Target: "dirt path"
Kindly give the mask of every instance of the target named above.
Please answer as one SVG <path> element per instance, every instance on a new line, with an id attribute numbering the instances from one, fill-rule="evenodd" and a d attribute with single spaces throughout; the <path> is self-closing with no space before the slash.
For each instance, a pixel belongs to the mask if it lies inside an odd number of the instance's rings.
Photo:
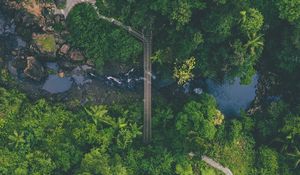
<path id="1" fill-rule="evenodd" d="M 221 171 L 225 174 L 228 175 L 233 175 L 233 174 L 229 168 L 223 166 L 219 163 L 208 157 L 204 155 L 203 157 L 202 155 L 202 160 L 212 167 Z"/>
<path id="2" fill-rule="evenodd" d="M 55 10 L 55 14 L 62 14 L 66 17 L 67 17 L 69 13 L 75 5 L 82 3 L 89 3 L 94 5 L 96 2 L 96 0 L 67 0 L 66 3 L 66 5 L 64 9 L 57 9 Z"/>

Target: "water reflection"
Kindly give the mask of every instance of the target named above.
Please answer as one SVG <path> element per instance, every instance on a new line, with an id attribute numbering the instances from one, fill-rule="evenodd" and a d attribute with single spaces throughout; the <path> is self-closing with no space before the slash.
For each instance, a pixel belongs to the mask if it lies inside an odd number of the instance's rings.
<path id="1" fill-rule="evenodd" d="M 219 84 L 211 80 L 206 80 L 206 81 L 208 88 L 209 93 L 210 93 L 215 97 L 219 107 L 222 112 L 227 116 L 235 116 L 239 115 L 240 111 L 240 109 L 247 109 L 255 97 L 256 86 L 258 81 L 258 77 L 259 76 L 255 75 L 252 80 L 251 84 L 247 85 L 240 85 L 240 79 L 236 78 L 233 83 L 228 82 L 222 83 L 224 84 Z"/>
<path id="2" fill-rule="evenodd" d="M 54 94 L 55 93 L 60 93 L 64 92 L 68 90 L 72 87 L 73 82 L 70 77 L 64 77 L 62 78 L 56 75 L 49 75 L 42 88 L 43 89 L 49 92 Z"/>

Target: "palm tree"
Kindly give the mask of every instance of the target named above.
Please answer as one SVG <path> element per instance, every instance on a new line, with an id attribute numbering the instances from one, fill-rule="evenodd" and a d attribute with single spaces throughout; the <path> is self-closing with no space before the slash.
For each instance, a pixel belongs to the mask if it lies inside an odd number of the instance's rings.
<path id="1" fill-rule="evenodd" d="M 255 33 L 251 35 L 249 33 L 248 38 L 249 39 L 248 41 L 245 45 L 244 44 L 245 48 L 250 50 L 251 55 L 255 55 L 255 51 L 258 49 L 262 48 L 264 44 L 263 45 L 262 36 L 264 35 L 258 35 L 258 37 L 256 33 Z"/>
<path id="2" fill-rule="evenodd" d="M 85 110 L 87 113 L 92 119 L 95 125 L 98 125 L 98 122 L 104 123 L 110 126 L 116 126 L 116 123 L 113 118 L 111 118 L 108 114 L 107 115 L 108 111 L 105 106 L 99 105 L 101 106 L 93 106 L 89 108 L 85 108 Z"/>
<path id="3" fill-rule="evenodd" d="M 300 164 L 300 152 L 298 148 L 296 146 L 295 148 L 295 152 L 291 153 L 287 153 L 287 155 L 293 158 L 294 160 L 295 158 L 295 168 L 297 168 Z"/>
<path id="4" fill-rule="evenodd" d="M 16 148 L 20 146 L 21 144 L 25 143 L 25 141 L 23 137 L 24 137 L 24 132 L 20 132 L 22 133 L 20 134 L 15 130 L 14 129 L 14 134 L 12 135 L 10 135 L 9 134 L 8 139 L 12 141 L 13 142 L 9 144 L 15 144 L 15 146 Z"/>

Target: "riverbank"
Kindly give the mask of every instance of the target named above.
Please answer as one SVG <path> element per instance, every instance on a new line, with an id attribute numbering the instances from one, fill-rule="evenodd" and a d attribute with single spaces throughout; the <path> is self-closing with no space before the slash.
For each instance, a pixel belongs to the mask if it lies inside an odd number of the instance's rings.
<path id="1" fill-rule="evenodd" d="M 92 61 L 88 58 L 78 49 L 71 46 L 67 41 L 68 32 L 66 29 L 65 20 L 59 15 L 53 15 L 50 10 L 46 13 L 41 13 L 43 20 L 48 22 L 41 23 L 39 18 L 20 10 L 11 9 L 7 14 L 14 19 L 10 20 L 11 25 L 9 35 L 3 34 L 11 38 L 2 39 L 6 49 L 4 60 L 5 68 L 3 71 L 10 74 L 15 81 L 1 82 L 12 87 L 17 87 L 21 90 L 29 94 L 30 98 L 37 99 L 43 97 L 51 100 L 68 102 L 79 105 L 90 102 L 99 103 L 126 102 L 127 99 L 136 100 L 142 100 L 142 85 L 143 79 L 141 71 L 125 65 L 113 63 L 106 65 L 102 75 L 98 73 Z M 206 82 L 200 82 L 204 79 L 199 79 L 200 83 L 191 86 L 188 84 L 180 88 L 175 82 L 170 81 L 172 85 L 167 88 L 161 88 L 160 85 L 164 84 L 165 80 L 160 79 L 158 83 L 154 81 L 155 90 L 161 93 L 165 93 L 165 97 L 172 100 L 176 97 L 179 105 L 183 104 L 185 98 L 197 98 L 203 91 L 208 92 L 214 95 L 222 111 L 229 116 L 233 114 L 238 115 L 239 109 L 248 110 L 249 115 L 259 109 L 259 104 L 263 95 L 256 95 L 255 99 L 250 107 L 250 103 L 254 98 L 255 85 L 250 85 L 251 93 L 241 91 L 240 95 L 232 94 L 227 94 L 225 99 L 223 90 L 230 88 L 232 92 L 234 88 L 244 88 L 236 81 L 234 87 L 227 83 L 219 84 L 209 80 Z M 260 85 L 261 80 L 258 80 L 257 90 L 257 94 L 264 94 L 264 85 Z M 244 96 L 251 94 L 251 98 L 243 100 L 237 96 Z M 24 31 L 19 27 L 30 24 L 30 27 Z M 42 11 L 47 11 L 47 7 Z M 241 100 L 239 103 L 235 100 Z M 233 97 L 237 97 L 234 101 Z M 3 31 L 5 27 L 3 24 Z"/>
<path id="2" fill-rule="evenodd" d="M 62 102 L 74 108 L 79 105 L 83 105 L 87 103 L 94 104 L 128 103 L 128 102 L 142 100 L 142 91 L 135 83 L 143 80 L 136 75 L 131 75 L 128 69 L 115 69 L 112 71 L 106 70 L 107 76 L 99 75 L 93 66 L 93 63 L 78 50 L 71 47 L 64 38 L 67 31 L 64 30 L 59 32 L 54 30 L 50 31 L 51 27 L 47 26 L 40 26 L 38 18 L 22 9 L 8 8 L 8 6 L 1 6 L 0 13 L 0 37 L 1 43 L 0 48 L 0 67 L 1 71 L 0 84 L 10 89 L 15 88 L 27 94 L 31 99 L 36 100 L 40 98 L 45 98 L 48 100 Z M 48 25 L 57 22 L 63 25 L 63 22 L 51 15 L 45 18 L 49 18 Z M 135 82 L 129 82 L 130 79 Z M 135 87 L 135 91 L 131 90 Z M 121 72 L 124 72 L 122 76 Z"/>

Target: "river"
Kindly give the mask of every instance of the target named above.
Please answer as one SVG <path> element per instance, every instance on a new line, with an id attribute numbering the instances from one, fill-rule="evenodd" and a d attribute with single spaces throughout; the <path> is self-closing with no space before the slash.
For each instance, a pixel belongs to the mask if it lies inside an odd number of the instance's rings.
<path id="1" fill-rule="evenodd" d="M 88 86 L 99 85 L 98 81 L 109 87 L 116 87 L 120 89 L 125 89 L 134 91 L 137 88 L 141 88 L 143 83 L 142 70 L 131 69 L 126 73 L 115 76 L 107 75 L 98 75 L 92 71 L 92 68 L 87 65 L 79 65 L 63 77 L 58 76 L 58 72 L 61 68 L 57 62 L 49 62 L 43 63 L 48 72 L 50 72 L 47 78 L 42 81 L 37 83 L 33 83 L 24 79 L 23 70 L 17 70 L 12 66 L 13 56 L 8 56 L 12 58 L 7 63 L 7 67 L 10 72 L 17 77 L 18 81 L 30 88 L 39 91 L 51 94 L 60 94 L 68 91 L 74 87 L 79 87 Z M 232 82 L 227 81 L 221 84 L 218 83 L 212 80 L 206 80 L 205 83 L 207 87 L 207 92 L 214 96 L 221 111 L 227 116 L 235 116 L 239 115 L 240 109 L 244 110 L 248 108 L 250 104 L 255 97 L 255 92 L 258 79 L 258 75 L 255 75 L 250 85 L 240 85 L 240 80 L 237 78 Z M 18 36 L 15 30 L 16 26 L 13 20 L 8 19 L 6 16 L 0 13 L 0 41 L 1 39 L 0 49 L 6 49 L 5 53 L 9 55 L 11 51 L 17 48 L 19 49 L 26 47 L 27 43 L 23 41 L 21 37 Z M 202 94 L 204 87 L 194 87 L 191 91 L 195 94 Z M 187 93 L 190 87 L 187 84 L 183 89 Z M 154 85 L 159 86 L 158 84 L 163 84 L 163 79 L 158 83 L 154 81 Z M 4 51 L 0 50 L 0 54 Z"/>

